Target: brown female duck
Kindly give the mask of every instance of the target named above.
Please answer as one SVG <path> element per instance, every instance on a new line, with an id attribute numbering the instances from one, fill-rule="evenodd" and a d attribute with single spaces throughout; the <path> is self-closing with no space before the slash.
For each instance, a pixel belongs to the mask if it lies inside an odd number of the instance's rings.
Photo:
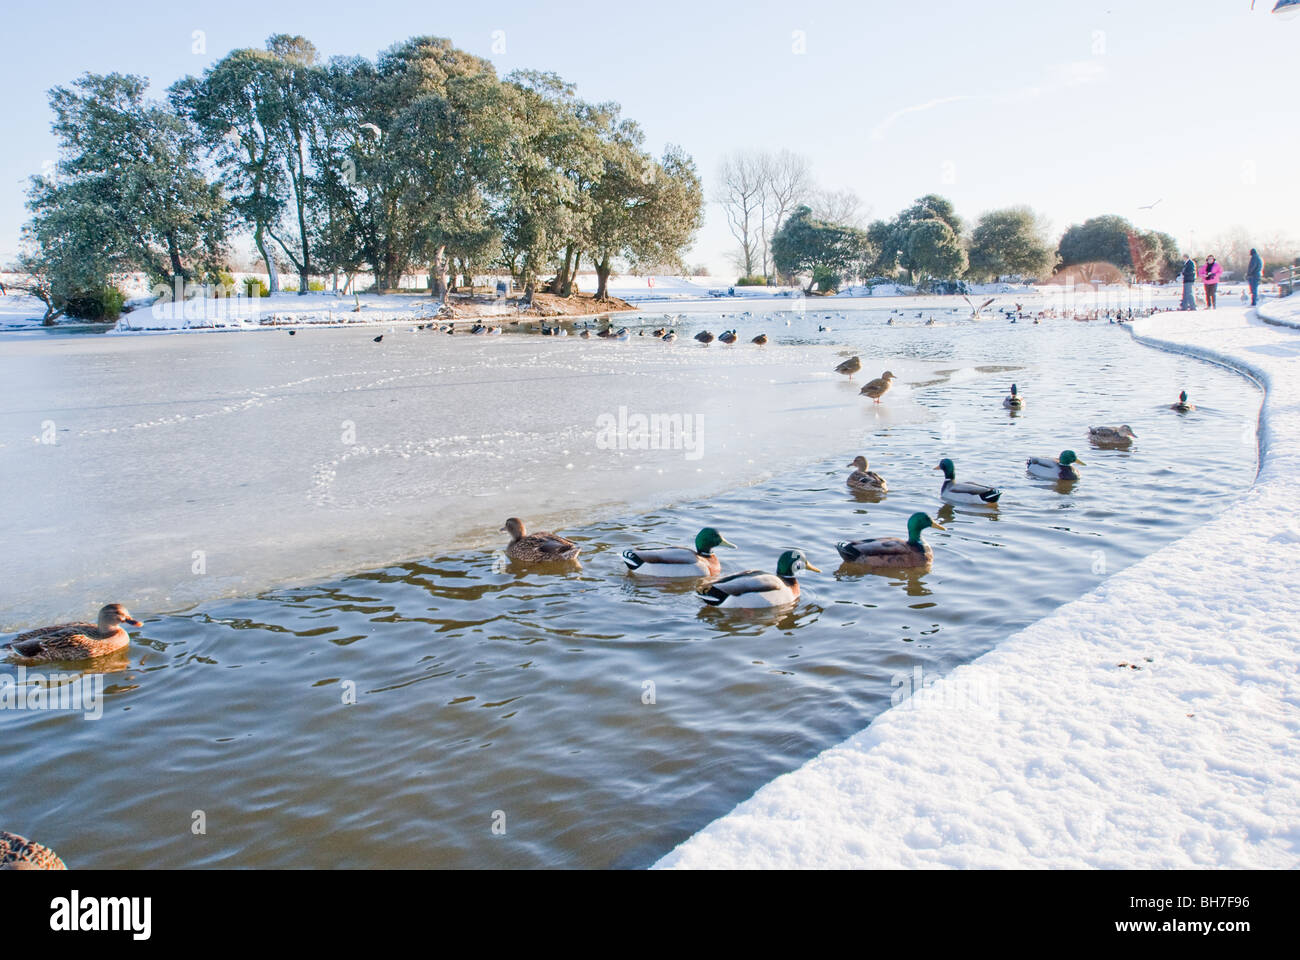
<path id="1" fill-rule="evenodd" d="M 510 533 L 511 541 L 504 552 L 512 560 L 524 563 L 536 563 L 575 560 L 581 548 L 571 540 L 550 532 L 527 534 L 522 519 L 512 517 L 507 520 L 500 531 Z"/>
<path id="2" fill-rule="evenodd" d="M 120 624 L 141 627 L 141 622 L 132 618 L 122 604 L 108 604 L 100 610 L 97 624 L 83 622 L 63 624 L 40 628 L 19 635 L 5 645 L 13 650 L 18 657 L 35 661 L 74 661 L 92 659 L 110 654 L 127 646 L 131 639 Z"/>
<path id="3" fill-rule="evenodd" d="M 43 845 L 6 831 L 0 831 L 0 870 L 67 870 L 66 865 L 54 851 Z"/>

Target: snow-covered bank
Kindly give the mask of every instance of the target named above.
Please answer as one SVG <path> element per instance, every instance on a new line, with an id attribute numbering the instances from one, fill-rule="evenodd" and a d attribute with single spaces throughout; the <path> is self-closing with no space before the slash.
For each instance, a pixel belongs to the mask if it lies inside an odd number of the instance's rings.
<path id="1" fill-rule="evenodd" d="M 1300 859 L 1300 756 L 1293 747 L 1300 728 L 1300 526 L 1294 506 L 1293 479 L 1300 467 L 1300 335 L 1237 306 L 1210 313 L 1163 313 L 1132 324 L 1141 341 L 1218 360 L 1257 378 L 1267 388 L 1259 432 L 1261 468 L 1256 482 L 1230 510 L 948 675 L 884 713 L 870 727 L 771 784 L 665 856 L 659 867 L 1297 867 Z M 1300 322 L 1300 302 L 1280 301 L 1263 308 L 1270 319 Z M 942 533 L 934 538 L 936 565 L 943 562 Z"/>

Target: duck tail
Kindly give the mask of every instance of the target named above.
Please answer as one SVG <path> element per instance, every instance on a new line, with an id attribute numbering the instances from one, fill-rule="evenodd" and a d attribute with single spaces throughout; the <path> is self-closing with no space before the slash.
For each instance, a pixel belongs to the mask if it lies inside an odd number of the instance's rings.
<path id="1" fill-rule="evenodd" d="M 640 567 L 644 562 L 631 548 L 622 552 L 622 557 L 629 570 L 634 570 Z"/>
<path id="2" fill-rule="evenodd" d="M 1000 499 L 1002 492 L 1000 489 L 991 489 L 981 496 L 985 503 L 995 503 Z"/>
<path id="3" fill-rule="evenodd" d="M 719 606 L 726 600 L 729 595 L 715 586 L 711 586 L 698 590 L 699 597 L 706 603 L 713 606 Z"/>
<path id="4" fill-rule="evenodd" d="M 851 562 L 857 558 L 858 552 L 850 542 L 838 542 L 835 546 L 837 551 L 843 560 L 847 562 Z"/>

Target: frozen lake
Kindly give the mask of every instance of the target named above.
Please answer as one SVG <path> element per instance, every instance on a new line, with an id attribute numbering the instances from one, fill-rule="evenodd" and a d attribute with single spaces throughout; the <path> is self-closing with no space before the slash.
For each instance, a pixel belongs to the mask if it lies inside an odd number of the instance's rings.
<path id="1" fill-rule="evenodd" d="M 73 616 L 118 599 L 141 611 L 174 612 L 205 600 L 334 576 L 440 550 L 500 545 L 503 518 L 517 514 L 537 529 L 626 512 L 747 483 L 853 443 L 866 424 L 917 418 L 922 411 L 907 402 L 865 412 L 853 389 L 837 389 L 830 370 L 839 359 L 831 346 L 799 349 L 661 344 L 648 337 L 620 343 L 569 338 L 448 336 L 399 326 L 383 328 L 121 336 L 24 336 L 0 341 L 0 471 L 4 478 L 0 573 L 6 585 L 0 632 Z M 640 441 L 638 416 L 662 418 L 647 441 Z"/>

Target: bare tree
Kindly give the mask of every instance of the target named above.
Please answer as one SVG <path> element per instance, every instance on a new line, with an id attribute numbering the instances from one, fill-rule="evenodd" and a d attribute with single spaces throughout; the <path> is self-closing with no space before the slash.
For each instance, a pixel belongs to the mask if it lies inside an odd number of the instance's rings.
<path id="1" fill-rule="evenodd" d="M 761 175 L 763 188 L 760 216 L 761 250 L 764 277 L 768 275 L 768 266 L 770 239 L 781 226 L 787 216 L 812 194 L 813 185 L 810 167 L 806 158 L 787 149 L 773 154 L 760 154 L 756 159 Z"/>
<path id="2" fill-rule="evenodd" d="M 730 232 L 740 245 L 734 259 L 746 277 L 754 274 L 756 256 L 763 247 L 764 240 L 761 229 L 765 180 L 761 157 L 747 153 L 736 153 L 725 157 L 719 171 L 719 185 L 714 200 L 724 208 Z"/>
<path id="3" fill-rule="evenodd" d="M 865 206 L 860 196 L 850 188 L 835 190 L 820 190 L 816 192 L 811 205 L 816 218 L 832 224 L 865 229 L 871 210 Z"/>

